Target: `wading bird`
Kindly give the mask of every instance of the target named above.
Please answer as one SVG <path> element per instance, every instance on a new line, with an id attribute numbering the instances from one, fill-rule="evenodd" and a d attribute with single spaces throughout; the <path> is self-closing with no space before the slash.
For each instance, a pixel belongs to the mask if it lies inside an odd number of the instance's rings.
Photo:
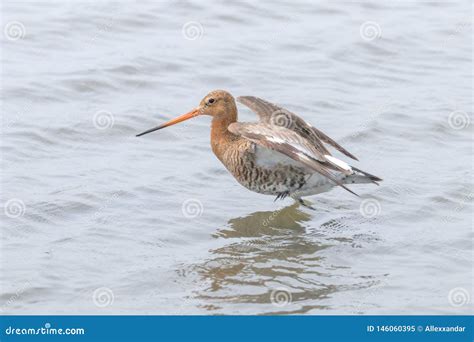
<path id="1" fill-rule="evenodd" d="M 346 184 L 378 183 L 381 179 L 354 167 L 332 156 L 326 145 L 328 145 L 356 161 L 357 158 L 325 134 L 308 123 L 294 113 L 257 97 L 249 96 L 238 97 L 237 101 L 247 106 L 259 116 L 259 123 L 245 123 L 237 122 L 238 113 L 234 97 L 226 91 L 217 90 L 211 92 L 202 99 L 199 106 L 189 112 L 158 126 L 136 135 L 140 136 L 178 123 L 200 115 L 208 115 L 212 117 L 211 130 L 211 147 L 217 157 L 241 185 L 254 192 L 276 196 L 276 199 L 282 199 L 288 196 L 304 205 L 313 209 L 302 197 L 313 195 L 328 191 L 335 186 L 339 186 L 357 196 Z"/>

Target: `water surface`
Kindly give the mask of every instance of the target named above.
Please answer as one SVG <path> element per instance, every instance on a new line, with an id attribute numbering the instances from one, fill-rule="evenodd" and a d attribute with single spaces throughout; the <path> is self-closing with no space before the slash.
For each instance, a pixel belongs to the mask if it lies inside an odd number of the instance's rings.
<path id="1" fill-rule="evenodd" d="M 0 307 L 5 314 L 23 314 L 455 314 L 471 312 L 472 282 L 472 8 L 469 1 L 447 2 L 404 1 L 391 5 L 374 2 L 266 2 L 234 1 L 62 2 L 3 1 L 2 28 L 15 22 L 20 36 L 4 29 L 1 42 L 2 158 Z M 224 88 L 235 95 L 255 95 L 283 105 L 335 138 L 361 159 L 355 165 L 385 179 L 380 187 L 365 185 L 356 188 L 362 199 L 338 189 L 312 198 L 316 212 L 294 205 L 291 199 L 273 203 L 273 198 L 247 191 L 236 182 L 213 155 L 209 145 L 209 117 L 201 117 L 138 139 L 133 135 L 193 108 L 208 91 Z M 239 106 L 241 121 L 256 120 L 255 114 Z"/>

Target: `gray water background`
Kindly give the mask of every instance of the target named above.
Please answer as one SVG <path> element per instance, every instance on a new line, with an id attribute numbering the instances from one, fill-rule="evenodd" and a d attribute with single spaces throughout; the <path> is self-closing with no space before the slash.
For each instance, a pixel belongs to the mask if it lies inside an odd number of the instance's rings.
<path id="1" fill-rule="evenodd" d="M 2 1 L 1 72 L 2 129 L 1 146 L 1 238 L 0 309 L 7 314 L 255 314 L 295 313 L 304 314 L 472 314 L 472 222 L 473 201 L 472 170 L 472 4 L 468 1 L 403 1 L 392 4 L 362 1 L 311 2 L 189 1 L 46 1 Z M 361 160 L 353 164 L 385 179 L 380 187 L 365 185 L 354 187 L 361 199 L 339 189 L 312 198 L 316 212 L 293 205 L 291 198 L 280 202 L 242 188 L 212 154 L 209 144 L 209 117 L 202 117 L 138 139 L 133 135 L 193 108 L 208 91 L 224 88 L 235 95 L 255 95 L 280 104 L 298 114 L 340 142 Z M 239 105 L 240 121 L 256 121 L 254 113 Z M 13 21 L 20 30 L 9 32 Z"/>

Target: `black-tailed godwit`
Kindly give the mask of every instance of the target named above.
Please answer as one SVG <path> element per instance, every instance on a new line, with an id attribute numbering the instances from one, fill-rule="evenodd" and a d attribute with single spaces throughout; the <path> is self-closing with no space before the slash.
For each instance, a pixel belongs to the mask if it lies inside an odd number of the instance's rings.
<path id="1" fill-rule="evenodd" d="M 240 184 L 252 191 L 263 194 L 274 195 L 277 199 L 289 196 L 304 205 L 310 207 L 302 198 L 328 191 L 335 186 L 339 186 L 356 195 L 357 195 L 345 185 L 351 184 L 376 183 L 382 179 L 351 166 L 345 162 L 332 156 L 326 145 L 330 146 L 356 161 L 357 158 L 324 133 L 317 129 L 295 114 L 283 108 L 259 98 L 251 96 L 237 97 L 238 101 L 253 110 L 259 117 L 259 123 L 245 123 L 237 122 L 238 111 L 234 97 L 226 91 L 216 90 L 205 96 L 197 107 L 189 112 L 158 126 L 136 135 L 140 136 L 178 123 L 199 115 L 208 115 L 212 117 L 211 132 L 211 144 L 213 152 Z"/>

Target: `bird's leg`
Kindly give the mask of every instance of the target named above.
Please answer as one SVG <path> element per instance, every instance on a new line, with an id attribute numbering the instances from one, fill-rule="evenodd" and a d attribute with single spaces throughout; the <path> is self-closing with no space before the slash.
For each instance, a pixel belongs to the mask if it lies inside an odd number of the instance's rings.
<path id="1" fill-rule="evenodd" d="M 274 201 L 274 202 L 279 199 L 283 199 L 287 197 L 289 195 L 289 191 L 284 191 L 286 192 L 281 192 L 277 194 L 277 196 Z"/>
<path id="2" fill-rule="evenodd" d="M 317 209 L 312 206 L 311 206 L 310 202 L 306 201 L 301 198 L 299 198 L 297 199 L 299 203 L 305 207 L 306 207 L 312 210 L 316 210 Z"/>
<path id="3" fill-rule="evenodd" d="M 311 202 L 303 200 L 300 196 L 302 195 L 297 191 L 289 195 L 292 198 L 298 203 L 303 206 L 308 208 L 312 210 L 316 210 L 317 209 L 312 206 L 311 207 Z"/>

